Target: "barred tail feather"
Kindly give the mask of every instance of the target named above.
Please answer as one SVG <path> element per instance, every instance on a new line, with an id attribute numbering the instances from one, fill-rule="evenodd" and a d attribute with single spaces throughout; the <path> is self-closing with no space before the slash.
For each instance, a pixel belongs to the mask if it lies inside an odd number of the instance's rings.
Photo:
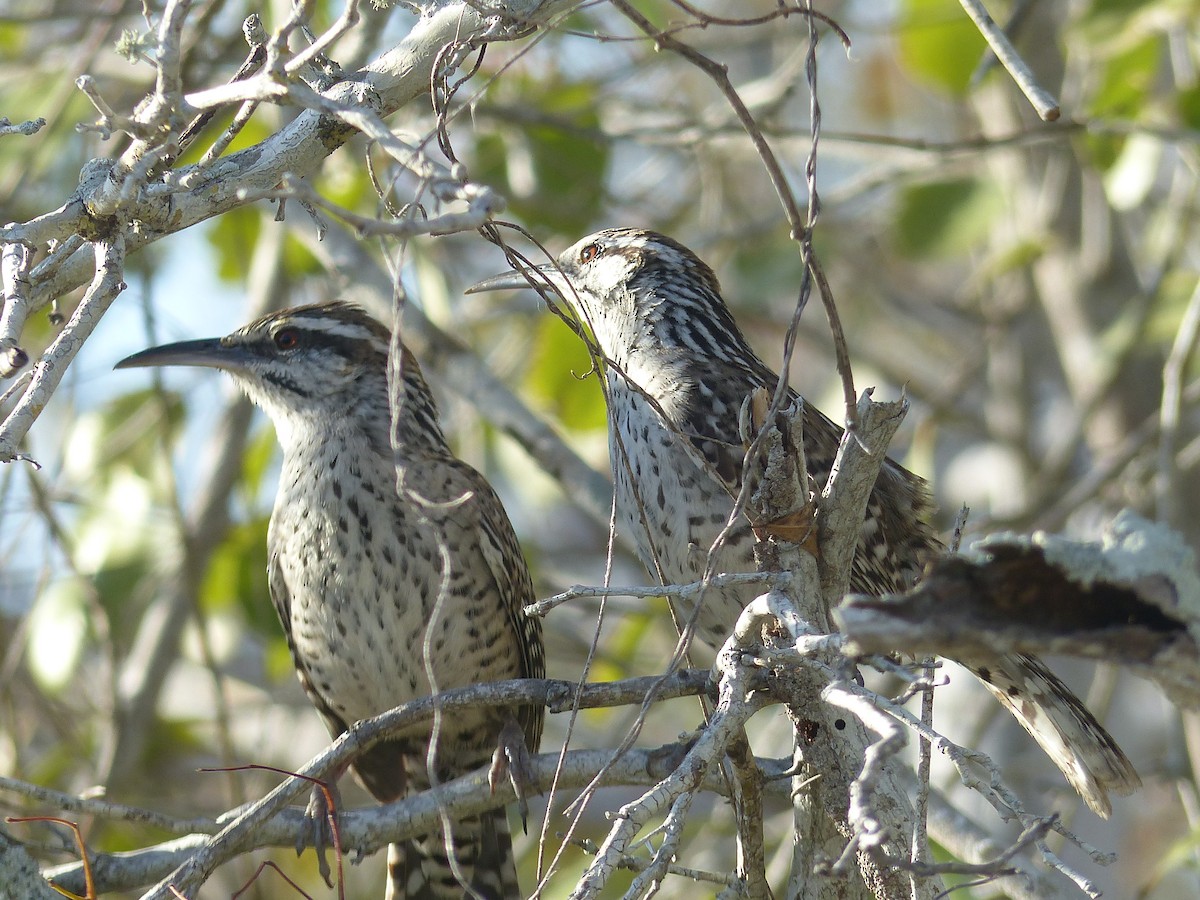
<path id="1" fill-rule="evenodd" d="M 437 896 L 425 874 L 423 864 L 424 858 L 413 841 L 389 844 L 387 859 L 387 887 L 384 900 L 432 900 Z"/>
<path id="2" fill-rule="evenodd" d="M 453 828 L 454 853 L 458 876 L 448 859 L 445 837 L 440 833 L 389 846 L 386 900 L 458 900 L 465 897 L 475 897 L 481 900 L 516 900 L 520 897 L 510 832 L 505 810 L 499 809 L 480 817 L 455 822 Z M 459 874 L 468 883 L 469 889 L 460 881 Z"/>
<path id="3" fill-rule="evenodd" d="M 1093 811 L 1106 819 L 1112 812 L 1108 793 L 1129 794 L 1141 786 L 1141 780 L 1122 750 L 1076 696 L 1035 657 L 1024 655 L 1003 656 L 986 666 L 970 666 L 973 672 L 1031 735 Z"/>

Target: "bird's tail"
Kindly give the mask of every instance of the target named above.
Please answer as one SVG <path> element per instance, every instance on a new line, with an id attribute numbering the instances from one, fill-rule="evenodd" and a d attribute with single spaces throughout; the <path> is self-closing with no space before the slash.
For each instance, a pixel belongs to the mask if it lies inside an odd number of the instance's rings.
<path id="1" fill-rule="evenodd" d="M 460 900 L 465 897 L 477 900 L 516 900 L 520 897 L 510 831 L 504 808 L 453 823 L 452 840 L 448 842 L 444 833 L 440 832 L 405 842 L 390 845 L 388 853 L 388 875 L 387 900 Z M 452 845 L 454 864 L 449 860 L 448 845 Z"/>
<path id="2" fill-rule="evenodd" d="M 1141 781 L 1129 760 L 1112 738 L 1073 693 L 1035 657 L 1024 655 L 1007 655 L 986 665 L 972 665 L 971 669 L 1037 742 L 1093 811 L 1106 819 L 1112 811 L 1108 791 L 1122 795 L 1129 794 L 1141 786 Z"/>

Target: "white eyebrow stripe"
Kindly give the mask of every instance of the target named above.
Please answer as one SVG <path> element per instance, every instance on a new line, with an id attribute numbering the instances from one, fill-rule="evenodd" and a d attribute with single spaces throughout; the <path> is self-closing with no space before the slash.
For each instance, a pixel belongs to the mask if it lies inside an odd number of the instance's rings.
<path id="1" fill-rule="evenodd" d="M 389 343 L 381 338 L 377 332 L 357 322 L 339 321 L 328 318 L 321 318 L 305 316 L 297 316 L 279 321 L 281 327 L 294 327 L 314 333 L 356 342 L 366 342 L 385 355 L 389 349 Z"/>
<path id="2" fill-rule="evenodd" d="M 297 316 L 280 320 L 280 325 L 296 327 L 316 333 L 321 333 L 352 340 L 366 340 L 375 338 L 374 334 L 360 323 L 340 321 L 329 318 L 323 318 L 304 316 Z"/>

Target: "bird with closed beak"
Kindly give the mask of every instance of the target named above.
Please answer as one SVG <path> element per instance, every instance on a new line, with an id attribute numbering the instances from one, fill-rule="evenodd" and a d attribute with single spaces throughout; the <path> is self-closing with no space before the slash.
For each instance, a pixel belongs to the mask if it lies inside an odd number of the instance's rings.
<path id="1" fill-rule="evenodd" d="M 270 591 L 302 686 L 335 737 L 355 723 L 422 696 L 491 681 L 545 676 L 540 622 L 522 611 L 534 598 L 532 582 L 509 519 L 495 492 L 480 473 L 452 454 L 440 427 L 436 407 L 416 361 L 389 329 L 352 304 L 326 303 L 274 312 L 222 338 L 182 342 L 150 349 L 121 360 L 117 367 L 198 366 L 227 371 L 272 421 L 283 450 L 282 470 L 266 543 Z M 452 823 L 449 837 L 434 833 L 389 847 L 387 898 L 509 898 L 519 896 L 510 832 L 503 808 Z M 365 751 L 351 766 L 368 791 L 383 803 L 484 767 L 506 734 L 512 740 L 512 714 L 501 708 L 475 708 L 435 717 Z M 537 749 L 544 710 L 526 705 L 515 712 L 524 740 Z M 397 408 L 388 397 L 389 350 L 399 356 Z"/>
<path id="2" fill-rule="evenodd" d="M 710 559 L 710 550 L 730 518 L 741 484 L 744 452 L 738 417 L 744 401 L 758 388 L 774 391 L 779 377 L 751 349 L 732 317 L 713 270 L 685 246 L 662 234 L 635 228 L 617 228 L 590 234 L 563 252 L 554 262 L 526 272 L 506 272 L 475 285 L 470 292 L 535 287 L 556 293 L 572 308 L 594 338 L 604 376 L 608 408 L 610 455 L 620 527 L 650 572 L 664 584 L 699 582 L 707 573 L 751 572 L 756 570 L 750 524 L 743 516 Z M 1109 791 L 1127 795 L 1141 782 L 1122 750 L 1079 700 L 1041 661 L 1029 655 L 997 654 L 991 659 L 961 660 L 1031 734 L 1093 811 L 1110 815 Z M 927 558 L 944 550 L 932 526 L 932 501 L 926 482 L 888 458 L 883 464 L 870 497 L 852 566 L 851 590 L 871 596 L 906 590 L 918 579 Z M 736 585 L 709 588 L 694 611 L 695 600 L 682 603 L 685 618 L 695 613 L 698 636 L 719 648 L 758 589 Z M 803 438 L 809 472 L 818 493 L 828 479 L 843 430 L 811 404 L 803 404 Z"/>

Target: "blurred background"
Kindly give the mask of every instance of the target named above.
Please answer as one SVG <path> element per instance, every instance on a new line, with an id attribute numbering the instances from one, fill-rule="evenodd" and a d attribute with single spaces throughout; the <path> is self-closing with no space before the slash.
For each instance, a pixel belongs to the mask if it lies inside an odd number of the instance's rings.
<path id="1" fill-rule="evenodd" d="M 269 789 L 272 776 L 200 774 L 197 767 L 259 762 L 295 769 L 326 744 L 326 733 L 299 689 L 266 591 L 265 538 L 279 458 L 271 426 L 216 372 L 112 372 L 116 360 L 154 343 L 225 334 L 270 308 L 342 297 L 388 317 L 394 277 L 410 296 L 403 328 L 438 395 L 451 444 L 498 487 L 520 536 L 541 596 L 604 579 L 608 538 L 607 445 L 602 397 L 582 343 L 531 294 L 463 296 L 463 287 L 506 267 L 501 253 L 475 233 L 397 243 L 357 237 L 334 218 L 261 201 L 159 242 L 130 258 L 124 293 L 87 344 L 30 436 L 26 452 L 38 462 L 0 468 L 0 774 L 74 793 L 104 785 L 110 798 L 177 816 L 213 815 Z M 852 38 L 849 50 L 823 24 L 816 58 L 821 121 L 817 181 L 822 207 L 815 240 L 845 325 L 857 387 L 914 401 L 891 453 L 934 485 L 945 530 L 963 503 L 972 508 L 966 540 L 995 531 L 1044 529 L 1090 539 L 1124 506 L 1174 525 L 1194 547 L 1200 532 L 1200 366 L 1184 324 L 1200 305 L 1200 3 L 1190 0 L 991 1 L 998 22 L 1018 16 L 1013 42 L 1064 111 L 1058 123 L 1041 123 L 955 0 L 824 0 L 816 5 Z M 798 294 L 801 265 L 778 200 L 747 136 L 710 79 L 679 56 L 659 51 L 613 8 L 593 3 L 533 39 L 489 46 L 478 72 L 453 97 L 447 135 L 457 159 L 509 200 L 506 214 L 555 253 L 596 228 L 631 224 L 670 233 L 710 262 L 750 343 L 775 367 Z M 1025 734 L 958 670 L 937 697 L 936 725 L 950 737 L 993 754 L 1031 809 L 1064 809 L 1071 828 L 1120 859 L 1105 870 L 1068 845 L 1061 853 L 1113 897 L 1188 898 L 1200 895 L 1200 805 L 1195 784 L 1200 728 L 1146 684 L 1106 669 L 1053 660 L 1134 761 L 1146 784 L 1104 823 L 1085 810 Z M 114 109 L 129 109 L 153 86 L 154 68 L 116 53 L 118 38 L 147 32 L 141 3 L 0 0 L 0 116 L 48 121 L 36 136 L 0 138 L 0 216 L 22 222 L 65 202 L 85 161 L 123 148 L 74 127 L 96 116 L 73 82 L 88 71 Z M 807 19 L 797 14 L 752 25 L 702 27 L 684 4 L 650 0 L 637 7 L 656 22 L 722 64 L 768 138 L 802 204 L 811 138 Z M 676 639 L 661 601 L 610 600 L 589 677 L 598 680 L 659 672 Z M 269 30 L 290 4 L 203 0 L 189 14 L 184 83 L 192 90 L 225 82 L 245 56 L 241 19 L 259 11 Z M 414 199 L 410 182 L 393 180 L 381 155 L 357 139 L 333 154 L 312 184 L 324 196 L 363 215 L 381 216 Z M 812 402 L 841 417 L 828 324 L 816 303 L 804 312 L 790 380 Z M 546 621 L 550 676 L 578 679 L 597 627 L 596 601 L 559 606 Z M 732 817 L 719 797 L 695 813 L 680 864 L 725 873 L 733 864 Z M 409 31 L 413 14 L 362 7 L 362 20 L 329 54 L 347 69 L 365 63 Z M 582 714 L 571 746 L 611 746 L 635 718 L 631 709 Z M 139 825 L 83 821 L 96 851 L 141 847 L 167 836 Z M 656 708 L 640 743 L 669 742 L 701 721 L 694 700 Z M 769 875 L 781 885 L 790 857 L 790 810 L 780 805 L 767 821 Z M 1015 833 L 938 765 L 934 783 L 1002 840 Z M 791 731 L 776 708 L 752 722 L 756 753 L 787 756 Z M 297 111 L 263 105 L 233 147 L 249 146 L 273 133 Z M 611 788 L 593 800 L 580 837 L 603 838 L 604 813 L 640 793 Z M 232 894 L 267 854 L 231 863 L 209 883 L 208 897 Z M 382 881 L 382 855 L 349 870 L 348 896 L 370 896 Z M 393 117 L 393 127 L 423 139 L 437 124 L 427 100 Z M 588 857 L 570 848 L 544 896 L 566 896 Z M 314 896 L 326 896 L 311 858 L 275 857 Z M 645 571 L 618 541 L 612 583 L 646 584 Z M 35 315 L 26 332 L 32 355 L 56 333 L 49 315 Z M 745 18 L 774 12 L 774 1 L 698 7 Z M 17 836 L 45 842 L 46 860 L 66 860 L 50 831 L 12 826 Z M 288 890 L 268 872 L 243 897 L 275 897 Z M 669 877 L 659 896 L 693 896 L 707 887 Z M 535 840 L 521 841 L 523 885 L 534 884 Z M 544 750 L 562 746 L 566 716 L 549 717 Z M 312 3 L 318 32 L 341 12 L 339 3 Z M 12 794 L 0 793 L 5 813 L 44 811 Z M 195 162 L 229 117 L 210 128 L 182 162 Z M 549 835 L 565 829 L 564 796 L 553 802 Z M 347 804 L 368 802 L 347 780 Z M 986 886 L 957 896 L 995 897 Z"/>

